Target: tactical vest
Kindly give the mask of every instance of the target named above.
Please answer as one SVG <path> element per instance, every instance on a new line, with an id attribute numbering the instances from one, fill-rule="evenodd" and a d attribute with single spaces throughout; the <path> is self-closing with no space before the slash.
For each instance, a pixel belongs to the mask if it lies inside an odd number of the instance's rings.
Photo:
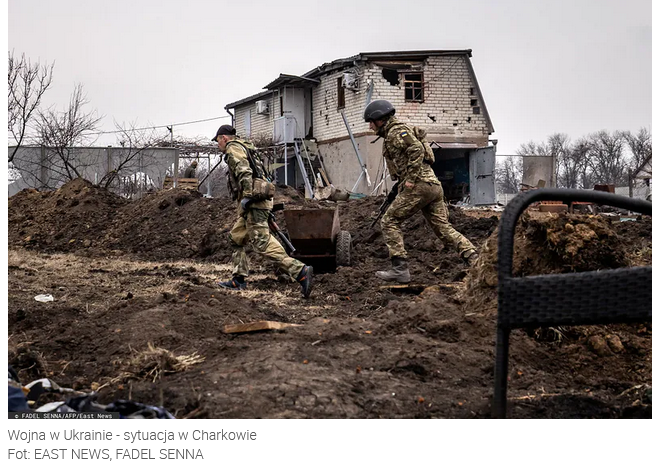
<path id="1" fill-rule="evenodd" d="M 228 145 L 233 142 L 238 144 L 244 148 L 250 167 L 253 172 L 253 194 L 252 198 L 255 200 L 267 200 L 273 198 L 275 192 L 275 188 L 272 177 L 268 172 L 265 167 L 262 159 L 255 147 L 251 142 L 238 139 L 234 139 L 226 144 L 226 150 Z M 238 195 L 236 179 L 232 173 L 228 168 L 229 179 L 228 184 L 230 195 L 234 198 Z"/>

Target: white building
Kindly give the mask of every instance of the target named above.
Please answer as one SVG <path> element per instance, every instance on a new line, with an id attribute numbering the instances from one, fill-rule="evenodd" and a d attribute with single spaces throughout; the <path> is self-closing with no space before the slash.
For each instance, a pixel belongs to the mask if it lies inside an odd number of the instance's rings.
<path id="1" fill-rule="evenodd" d="M 303 140 L 317 167 L 322 166 L 334 186 L 366 194 L 380 193 L 384 169 L 381 154 L 382 146 L 363 119 L 363 110 L 371 100 L 388 99 L 396 108 L 396 116 L 402 121 L 426 129 L 437 159 L 434 167 L 449 200 L 457 200 L 469 194 L 473 204 L 495 203 L 494 179 L 495 145 L 491 147 L 489 136 L 494 129 L 471 63 L 471 50 L 449 50 L 445 51 L 410 51 L 363 53 L 321 65 L 300 76 L 282 74 L 266 86 L 264 91 L 228 104 L 225 108 L 233 117 L 233 123 L 239 135 L 246 138 L 269 137 L 279 146 L 280 160 L 288 166 L 277 169 L 278 182 L 297 186 L 305 182 L 297 159 L 304 157 Z M 358 155 L 368 174 L 368 179 L 363 173 Z M 313 178 L 308 173 L 308 181 L 313 184 Z"/>

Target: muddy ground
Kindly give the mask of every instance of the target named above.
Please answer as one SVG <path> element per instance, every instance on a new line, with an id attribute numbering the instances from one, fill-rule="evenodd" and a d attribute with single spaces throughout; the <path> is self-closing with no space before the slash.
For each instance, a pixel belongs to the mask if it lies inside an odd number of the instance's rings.
<path id="1" fill-rule="evenodd" d="M 248 292 L 230 292 L 216 288 L 216 280 L 230 278 L 230 248 L 226 237 L 234 219 L 235 205 L 224 199 L 207 199 L 192 191 L 162 190 L 131 203 L 79 179 L 53 192 L 24 191 L 9 199 L 9 363 L 16 368 L 23 383 L 46 375 L 61 385 L 84 391 L 97 390 L 101 404 L 124 398 L 164 406 L 177 417 L 232 418 L 413 418 L 418 417 L 489 418 L 493 383 L 495 324 L 495 273 L 497 213 L 451 209 L 450 222 L 481 249 L 481 260 L 471 269 L 431 234 L 419 215 L 404 224 L 413 282 L 428 287 L 419 294 L 382 289 L 372 273 L 388 266 L 388 255 L 379 231 L 368 228 L 382 199 L 370 198 L 339 203 L 341 226 L 353 234 L 353 265 L 318 275 L 311 299 L 301 299 L 297 284 L 275 275 L 273 268 L 253 254 Z M 516 418 L 596 418 L 651 417 L 652 328 L 649 324 L 576 327 L 513 332 L 510 354 L 509 415 Z M 515 272 L 522 275 L 590 270 L 652 264 L 651 219 L 612 223 L 608 218 L 529 213 L 517 227 Z M 302 325 L 279 331 L 229 335 L 222 332 L 224 325 L 263 320 L 287 322 Z M 335 206 L 324 203 L 307 203 L 292 189 L 283 189 L 276 200 L 289 208 Z M 40 304 L 33 296 L 50 293 L 56 301 Z M 277 212 L 280 225 L 284 227 L 283 212 Z"/>

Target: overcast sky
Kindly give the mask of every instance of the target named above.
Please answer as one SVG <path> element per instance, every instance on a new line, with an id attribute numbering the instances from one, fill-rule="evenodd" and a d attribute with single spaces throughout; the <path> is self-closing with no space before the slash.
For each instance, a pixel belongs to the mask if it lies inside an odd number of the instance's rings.
<path id="1" fill-rule="evenodd" d="M 55 63 L 54 82 L 46 97 L 46 104 L 64 108 L 76 83 L 83 83 L 90 105 L 103 117 L 101 130 L 114 130 L 114 121 L 142 126 L 167 125 L 224 116 L 226 104 L 258 92 L 281 73 L 301 74 L 325 62 L 363 52 L 442 49 L 472 49 L 472 63 L 495 128 L 499 154 L 513 154 L 521 143 L 545 140 L 551 133 L 564 132 L 574 138 L 600 130 L 633 130 L 651 126 L 652 74 L 652 16 L 650 0 L 486 1 L 481 0 L 377 1 L 271 1 L 127 0 L 95 1 L 83 0 L 9 0 L 8 49 L 43 63 Z M 176 135 L 210 137 L 226 119 L 174 127 Z M 114 134 L 98 139 L 98 146 L 115 143 Z"/>

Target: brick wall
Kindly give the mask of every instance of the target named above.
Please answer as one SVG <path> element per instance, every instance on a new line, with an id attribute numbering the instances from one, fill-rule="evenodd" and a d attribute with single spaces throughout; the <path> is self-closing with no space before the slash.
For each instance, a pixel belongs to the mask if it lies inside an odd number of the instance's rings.
<path id="1" fill-rule="evenodd" d="M 465 56 L 434 56 L 421 63 L 417 63 L 414 70 L 423 72 L 424 86 L 424 102 L 406 102 L 402 77 L 397 85 L 392 85 L 382 74 L 382 67 L 372 64 L 357 69 L 360 74 L 360 90 L 356 92 L 345 89 L 345 112 L 353 133 L 362 133 L 368 131 L 368 124 L 361 118 L 366 99 L 367 80 L 373 82 L 372 100 L 379 99 L 388 99 L 396 108 L 398 117 L 402 120 L 425 128 L 431 133 L 443 134 L 448 140 L 482 138 L 488 139 L 489 130 L 482 110 L 480 97 L 474 88 L 473 79 L 469 72 Z M 314 90 L 314 134 L 319 142 L 345 136 L 348 134 L 337 108 L 337 80 L 344 72 L 338 71 L 321 77 L 321 82 Z M 474 113 L 474 106 L 479 107 L 479 114 Z M 472 99 L 478 104 L 472 106 Z"/>
<path id="2" fill-rule="evenodd" d="M 445 141 L 451 141 L 477 139 L 482 145 L 486 145 L 489 129 L 484 115 L 480 96 L 475 88 L 467 64 L 467 57 L 463 55 L 430 57 L 421 63 L 416 63 L 414 70 L 423 72 L 424 86 L 424 102 L 406 102 L 403 82 L 400 76 L 398 84 L 393 85 L 382 75 L 382 67 L 374 64 L 349 68 L 320 76 L 321 83 L 313 89 L 313 134 L 319 142 L 348 136 L 341 114 L 337 107 L 337 80 L 346 70 L 360 74 L 360 90 L 356 92 L 345 88 L 345 113 L 353 133 L 358 134 L 368 133 L 368 125 L 362 117 L 366 99 L 367 81 L 373 82 L 372 99 L 388 99 L 396 108 L 398 117 L 402 120 L 425 128 L 430 133 L 441 135 Z M 279 94 L 268 95 L 270 111 L 268 115 L 256 114 L 254 100 L 235 109 L 237 133 L 245 134 L 244 115 L 246 110 L 251 110 L 251 136 L 263 133 L 272 135 L 274 118 L 279 116 Z M 473 113 L 476 107 L 479 113 Z"/>

